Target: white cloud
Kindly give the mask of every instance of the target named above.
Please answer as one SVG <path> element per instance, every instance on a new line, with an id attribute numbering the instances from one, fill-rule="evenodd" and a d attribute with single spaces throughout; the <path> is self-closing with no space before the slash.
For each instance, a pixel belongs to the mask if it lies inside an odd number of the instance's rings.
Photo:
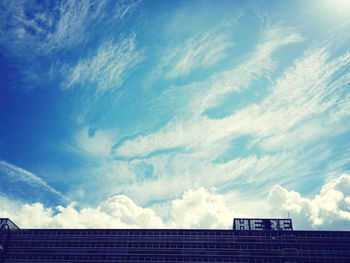
<path id="1" fill-rule="evenodd" d="M 0 207 L 0 212 L 1 216 L 9 217 L 21 228 L 159 228 L 163 227 L 163 223 L 160 217 L 156 216 L 154 212 L 150 209 L 137 206 L 131 199 L 125 196 L 119 195 L 110 198 L 102 203 L 96 208 L 84 208 L 80 210 L 75 208 L 76 204 L 72 203 L 66 207 L 59 206 L 55 209 L 45 208 L 41 203 L 25 204 L 15 211 L 7 211 Z"/>
<path id="2" fill-rule="evenodd" d="M 172 217 L 166 222 L 160 217 L 150 208 L 143 208 L 137 205 L 128 197 L 124 195 L 117 195 L 108 199 L 95 208 L 84 208 L 80 210 L 76 208 L 76 204 L 72 203 L 66 207 L 59 206 L 55 209 L 45 207 L 40 203 L 26 204 L 9 209 L 9 206 L 0 205 L 0 217 L 8 217 L 16 223 L 21 228 L 166 228 L 225 228 L 229 229 L 232 224 L 232 217 L 234 212 L 228 208 L 224 196 L 202 188 L 186 190 L 181 199 L 172 200 L 170 209 Z M 242 213 L 236 213 L 235 215 L 242 215 Z"/>
<path id="3" fill-rule="evenodd" d="M 115 13 L 114 17 L 117 19 L 122 19 L 128 14 L 132 13 L 140 3 L 142 1 L 140 0 L 120 0 L 122 1 L 118 1 L 116 5 Z"/>
<path id="4" fill-rule="evenodd" d="M 350 224 L 350 175 L 344 174 L 341 176 L 331 180 L 323 186 L 319 194 L 312 199 L 301 197 L 301 195 L 294 191 L 290 191 L 280 186 L 275 186 L 271 191 L 268 198 L 269 209 L 271 214 L 277 216 L 285 216 L 289 212 L 291 216 L 298 228 L 311 228 L 309 227 L 320 229 L 337 229 L 339 230 L 348 228 Z"/>
<path id="5" fill-rule="evenodd" d="M 313 169 L 321 163 L 326 161 L 330 154 L 329 149 L 318 148 L 301 152 L 298 151 L 280 152 L 268 154 L 252 154 L 245 157 L 233 157 L 240 153 L 241 149 L 238 148 L 231 151 L 229 159 L 224 161 L 216 160 L 218 152 L 207 151 L 187 153 L 177 152 L 166 154 L 157 155 L 144 159 L 139 159 L 138 162 L 143 162 L 153 168 L 152 175 L 148 177 L 144 176 L 142 171 L 137 172 L 135 160 L 123 163 L 123 167 L 133 174 L 133 179 L 124 185 L 119 183 L 121 179 L 117 176 L 114 184 L 113 180 L 108 186 L 112 194 L 115 191 L 122 192 L 130 196 L 140 204 L 147 204 L 155 200 L 161 200 L 177 198 L 187 189 L 192 186 L 197 187 L 202 186 L 208 188 L 214 186 L 221 190 L 224 189 L 244 189 L 241 194 L 250 200 L 253 196 L 257 198 L 267 194 L 270 188 L 271 184 L 291 182 L 295 185 L 299 184 L 299 179 L 309 176 L 314 172 Z M 305 160 L 307 160 L 308 166 L 305 165 Z"/>
<path id="6" fill-rule="evenodd" d="M 281 78 L 277 80 L 276 84 L 272 92 L 259 106 L 259 113 L 255 115 L 258 120 L 255 128 L 260 130 L 257 134 L 262 140 L 260 145 L 264 148 L 271 149 L 280 149 L 297 147 L 299 145 L 303 146 L 305 143 L 314 141 L 322 136 L 327 135 L 333 136 L 346 130 L 343 124 L 350 115 L 348 104 L 346 100 L 347 96 L 343 96 L 344 88 L 348 85 L 350 73 L 347 73 L 338 78 L 337 73 L 342 71 L 350 65 L 350 54 L 347 53 L 332 60 L 329 59 L 329 54 L 323 50 L 313 50 L 306 53 L 304 57 L 295 63 L 295 65 L 287 70 Z"/>
<path id="7" fill-rule="evenodd" d="M 118 1 L 114 3 L 108 0 L 96 1 L 85 0 L 81 1 L 73 0 L 58 2 L 53 7 L 46 4 L 48 3 L 32 3 L 22 0 L 10 1 L 4 0 L 2 4 L 3 15 L 0 19 L 0 24 L 2 31 L 7 33 L 2 35 L 1 41 L 11 45 L 15 44 L 16 48 L 26 47 L 35 50 L 46 53 L 78 43 L 83 39 L 88 25 L 102 14 L 106 14 L 106 8 L 113 12 L 112 19 L 122 19 L 128 14 L 132 13 L 141 1 Z"/>
<path id="8" fill-rule="evenodd" d="M 309 51 L 291 67 L 279 78 L 271 89 L 271 93 L 259 104 L 253 104 L 239 110 L 227 117 L 220 119 L 211 119 L 206 116 L 196 114 L 187 119 L 175 119 L 157 132 L 144 136 L 139 136 L 134 139 L 126 141 L 115 150 L 116 155 L 127 157 L 138 156 L 146 156 L 158 150 L 181 147 L 187 150 L 195 150 L 199 151 L 211 149 L 219 145 L 225 150 L 230 141 L 243 135 L 251 135 L 259 145 L 266 149 L 285 148 L 295 147 L 300 144 L 296 142 L 304 143 L 314 140 L 325 134 L 329 135 L 345 131 L 344 122 L 350 115 L 347 97 L 343 95 L 344 89 L 349 82 L 349 72 L 340 77 L 336 75 L 350 64 L 350 54 L 347 53 L 334 59 L 330 60 L 327 52 L 318 49 Z"/>
<path id="9" fill-rule="evenodd" d="M 255 49 L 242 64 L 231 70 L 228 70 L 215 75 L 209 80 L 209 88 L 196 97 L 190 106 L 192 111 L 198 114 L 202 113 L 207 109 L 215 106 L 220 103 L 222 98 L 232 92 L 239 92 L 243 89 L 247 89 L 252 82 L 252 81 L 261 77 L 268 77 L 270 72 L 272 71 L 276 64 L 272 56 L 273 53 L 285 46 L 292 43 L 299 42 L 303 40 L 301 36 L 290 28 L 273 28 L 263 32 L 260 40 Z M 203 86 L 202 82 L 199 86 Z"/>
<path id="10" fill-rule="evenodd" d="M 173 78 L 189 74 L 193 70 L 197 68 L 210 66 L 225 58 L 226 50 L 233 44 L 228 39 L 226 35 L 222 33 L 209 32 L 199 33 L 186 41 L 182 44 L 175 47 L 171 47 L 167 49 L 166 56 L 163 57 L 160 68 L 167 70 L 166 77 Z"/>
<path id="11" fill-rule="evenodd" d="M 81 36 L 85 28 L 85 23 L 88 16 L 94 17 L 95 13 L 88 12 L 94 5 L 88 1 L 65 1 L 55 6 L 48 9 L 45 4 L 32 4 L 25 1 L 17 0 L 19 1 L 5 1 L 4 6 L 4 17 L 7 21 L 2 21 L 2 26 L 7 35 L 1 40 L 15 43 L 17 48 L 24 46 L 43 52 L 51 51 L 71 44 Z"/>
<path id="12" fill-rule="evenodd" d="M 139 156 L 145 156 L 157 150 L 168 149 L 179 147 L 183 147 L 186 149 L 211 147 L 220 140 L 227 138 L 231 139 L 246 134 L 250 134 L 251 127 L 259 121 L 259 116 L 253 116 L 257 115 L 255 106 L 249 108 L 223 119 L 211 119 L 205 116 L 201 115 L 206 109 L 215 105 L 226 94 L 233 91 L 239 91 L 240 89 L 249 85 L 253 79 L 260 76 L 270 70 L 273 64 L 271 57 L 272 53 L 283 46 L 290 43 L 300 41 L 302 37 L 290 30 L 273 29 L 266 32 L 250 59 L 231 71 L 227 71 L 216 75 L 204 82 L 200 83 L 195 83 L 191 86 L 186 86 L 183 93 L 191 94 L 189 90 L 194 89 L 197 91 L 194 96 L 186 107 L 190 109 L 190 117 L 185 119 L 177 118 L 170 122 L 158 132 L 144 136 L 139 136 L 132 140 L 125 141 L 116 151 L 117 155 L 126 157 Z M 254 128 L 253 133 L 258 129 Z M 253 119 L 258 117 L 258 121 Z"/>
<path id="13" fill-rule="evenodd" d="M 111 155 L 111 149 L 115 143 L 115 139 L 116 135 L 114 131 L 110 130 L 104 130 L 100 129 L 89 135 L 89 127 L 85 127 L 79 131 L 75 136 L 74 141 L 75 139 L 74 147 L 68 146 L 69 150 L 81 152 L 83 154 L 94 157 L 99 158 L 109 158 Z"/>
<path id="14" fill-rule="evenodd" d="M 211 192 L 202 187 L 197 189 L 189 189 L 183 194 L 182 199 L 179 199 L 172 201 L 172 208 L 171 206 L 173 224 L 180 228 L 224 228 L 229 229 L 232 224 L 232 219 L 235 211 L 230 210 L 225 202 L 225 196 Z"/>
<path id="15" fill-rule="evenodd" d="M 330 138 L 349 130 L 347 123 L 350 117 L 349 102 L 345 89 L 349 83 L 349 73 L 344 74 L 350 63 L 348 53 L 338 56 L 332 56 L 324 49 L 310 48 L 288 68 L 269 89 L 270 93 L 259 103 L 250 105 L 235 111 L 232 115 L 219 119 L 213 119 L 201 114 L 201 110 L 183 118 L 176 117 L 160 130 L 145 136 L 141 135 L 123 142 L 114 152 L 114 156 L 130 158 L 137 157 L 153 165 L 157 180 L 149 179 L 118 188 L 136 198 L 138 202 L 177 197 L 190 186 L 215 186 L 220 189 L 245 184 L 258 188 L 261 194 L 265 194 L 271 182 L 282 184 L 288 182 L 297 185 L 302 183 L 294 179 L 312 175 L 332 154 L 332 148 L 327 145 L 323 138 Z M 256 151 L 245 157 L 237 158 L 241 152 L 257 146 L 266 153 L 256 154 Z M 234 147 L 232 142 L 239 142 L 241 136 L 248 137 L 246 145 Z M 330 168 L 326 172 L 338 173 L 342 167 L 338 167 L 335 171 Z M 291 38 L 284 34 L 285 39 L 297 39 L 297 35 Z M 202 110 L 207 108 L 207 104 L 203 102 Z M 222 162 L 219 161 L 222 155 L 226 155 Z M 184 105 L 192 109 L 193 104 Z M 204 97 L 200 95 L 193 100 Z M 267 55 L 266 60 L 272 60 Z M 216 96 L 215 102 L 221 96 Z M 254 190 L 249 190 L 247 195 Z M 201 85 L 196 83 L 196 87 Z"/>
<path id="16" fill-rule="evenodd" d="M 73 68 L 71 69 L 67 80 L 64 86 L 69 88 L 77 84 L 84 86 L 96 85 L 96 94 L 100 94 L 108 90 L 117 89 L 122 86 L 131 69 L 142 60 L 142 52 L 137 50 L 135 42 L 136 35 L 132 33 L 129 37 L 123 38 L 117 43 L 113 43 L 113 41 L 106 41 L 97 49 L 97 54 L 92 57 L 82 60 Z"/>
<path id="17" fill-rule="evenodd" d="M 148 208 L 142 208 L 138 206 L 129 198 L 125 196 L 119 196 L 115 196 L 102 203 L 97 209 L 102 212 L 104 212 L 110 215 L 115 218 L 119 218 L 120 220 L 126 224 L 133 225 L 137 227 L 149 228 L 152 227 L 164 227 L 161 218 L 155 215 L 154 211 Z"/>
<path id="18" fill-rule="evenodd" d="M 231 229 L 233 217 L 276 217 L 285 218 L 289 212 L 294 224 L 294 229 L 313 229 L 342 230 L 347 229 L 350 225 L 350 175 L 344 174 L 342 176 L 332 179 L 322 187 L 321 192 L 312 199 L 303 197 L 297 192 L 288 190 L 278 185 L 272 188 L 267 199 L 255 200 L 245 200 L 234 192 L 223 194 L 216 193 L 215 189 L 208 190 L 202 187 L 188 189 L 183 194 L 181 198 L 172 200 L 165 206 L 169 211 L 169 217 L 166 221 L 161 217 L 151 207 L 145 208 L 137 205 L 128 197 L 124 195 L 116 195 L 103 202 L 95 208 L 87 208 L 77 209 L 75 202 L 65 207 L 59 206 L 55 209 L 45 207 L 40 203 L 20 205 L 1 196 L 0 217 L 10 217 L 20 228 L 184 228 Z"/>
<path id="19" fill-rule="evenodd" d="M 100 6 L 96 6 L 96 11 L 92 13 L 88 11 L 95 5 L 89 1 L 64 1 L 59 7 L 58 9 L 60 17 L 56 25 L 56 30 L 47 34 L 47 38 L 45 43 L 43 49 L 52 49 L 59 48 L 63 46 L 68 46 L 72 44 L 81 38 L 85 29 L 85 25 L 88 18 L 91 19 L 95 17 L 98 13 Z M 48 16 L 44 12 L 43 16 Z M 48 18 L 52 20 L 52 17 Z"/>

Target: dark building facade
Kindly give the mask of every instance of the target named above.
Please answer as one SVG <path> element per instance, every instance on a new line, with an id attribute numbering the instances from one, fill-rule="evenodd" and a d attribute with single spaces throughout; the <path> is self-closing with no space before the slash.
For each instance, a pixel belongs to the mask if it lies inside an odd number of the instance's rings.
<path id="1" fill-rule="evenodd" d="M 17 262 L 251 262 L 258 263 L 303 262 L 326 263 L 337 262 L 350 263 L 350 231 L 295 231 L 287 220 L 274 222 L 269 219 L 236 219 L 233 230 L 179 229 L 20 229 L 8 219 L 0 219 L 2 223 L 1 234 L 0 262 L 4 263 Z M 243 229 L 242 225 L 250 229 Z"/>

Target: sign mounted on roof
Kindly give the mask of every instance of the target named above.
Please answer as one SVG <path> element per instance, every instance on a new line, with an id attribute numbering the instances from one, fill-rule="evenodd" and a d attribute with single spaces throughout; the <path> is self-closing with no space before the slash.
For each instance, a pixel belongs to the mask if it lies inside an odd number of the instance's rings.
<path id="1" fill-rule="evenodd" d="M 273 231 L 271 230 L 282 231 L 289 231 L 293 230 L 292 224 L 292 220 L 290 219 L 263 219 L 255 218 L 257 219 L 247 218 L 235 218 L 233 222 L 233 230 L 266 230 Z"/>

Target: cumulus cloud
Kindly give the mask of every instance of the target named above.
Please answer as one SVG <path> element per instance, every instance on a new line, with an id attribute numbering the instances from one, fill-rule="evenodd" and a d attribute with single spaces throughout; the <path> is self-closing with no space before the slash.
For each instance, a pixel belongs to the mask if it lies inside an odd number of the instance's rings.
<path id="1" fill-rule="evenodd" d="M 172 218 L 174 226 L 181 228 L 224 228 L 228 229 L 230 227 L 234 212 L 229 209 L 226 203 L 223 195 L 217 194 L 213 191 L 209 191 L 202 187 L 195 189 L 189 189 L 183 194 L 182 199 L 179 199 L 172 201 Z"/>
<path id="2" fill-rule="evenodd" d="M 280 186 L 275 186 L 271 191 L 268 198 L 269 210 L 272 215 L 285 217 L 289 212 L 297 227 L 307 229 L 311 227 L 317 229 L 334 229 L 343 230 L 350 227 L 350 175 L 344 174 L 339 177 L 331 180 L 323 186 L 319 194 L 318 194 L 313 198 L 306 198 L 301 196 L 300 193 L 294 191 L 290 191 Z"/>
<path id="3" fill-rule="evenodd" d="M 70 88 L 77 84 L 84 86 L 95 85 L 97 94 L 100 94 L 108 90 L 117 89 L 122 85 L 130 70 L 142 60 L 142 52 L 136 49 L 136 45 L 135 41 L 136 35 L 132 34 L 130 36 L 123 38 L 118 42 L 108 41 L 104 42 L 98 49 L 96 55 L 86 59 L 80 60 L 76 66 L 71 69 L 64 87 Z"/>
<path id="4" fill-rule="evenodd" d="M 183 194 L 182 198 L 173 200 L 169 206 L 171 217 L 167 222 L 156 214 L 154 210 L 150 208 L 144 208 L 137 205 L 128 197 L 124 195 L 117 195 L 108 199 L 95 208 L 84 208 L 79 210 L 74 202 L 67 206 L 59 206 L 54 209 L 45 207 L 42 203 L 37 203 L 12 206 L 7 204 L 14 203 L 4 197 L 0 206 L 0 217 L 9 217 L 22 228 L 166 228 L 229 228 L 232 224 L 232 217 L 234 213 L 227 204 L 223 195 L 216 193 L 214 189 L 210 190 L 200 187 L 201 188 L 190 189 Z"/>
<path id="5" fill-rule="evenodd" d="M 25 204 L 15 211 L 7 211 L 0 207 L 0 215 L 3 217 L 9 217 L 22 228 L 160 228 L 164 226 L 161 218 L 155 215 L 154 211 L 148 208 L 143 208 L 138 206 L 128 197 L 121 195 L 116 195 L 101 203 L 97 208 L 84 208 L 80 210 L 75 207 L 76 205 L 74 202 L 66 207 L 60 205 L 55 209 L 44 207 L 42 203 Z"/>
<path id="6" fill-rule="evenodd" d="M 67 206 L 59 206 L 54 209 L 46 207 L 42 203 L 25 204 L 21 205 L 17 202 L 12 201 L 0 196 L 0 217 L 9 217 L 22 228 L 183 228 L 230 229 L 232 225 L 232 219 L 242 217 L 279 217 L 284 218 L 289 214 L 293 220 L 295 229 L 333 229 L 342 230 L 347 229 L 350 225 L 350 175 L 345 174 L 331 180 L 323 186 L 319 194 L 312 198 L 302 197 L 300 193 L 288 190 L 278 185 L 273 187 L 265 201 L 250 202 L 244 202 L 234 193 L 222 194 L 218 193 L 213 188 L 209 190 L 203 187 L 191 188 L 185 191 L 181 197 L 170 201 L 165 207 L 169 210 L 169 218 L 166 220 L 155 212 L 157 210 L 150 207 L 141 207 L 128 197 L 124 195 L 115 195 L 99 204 L 95 209 L 90 207 L 79 209 L 74 202 Z M 238 202 L 243 204 L 237 206 Z"/>

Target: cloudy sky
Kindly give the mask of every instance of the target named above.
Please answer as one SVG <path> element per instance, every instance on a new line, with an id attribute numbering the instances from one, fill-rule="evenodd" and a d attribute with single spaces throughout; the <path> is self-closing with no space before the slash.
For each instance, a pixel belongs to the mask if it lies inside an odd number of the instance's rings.
<path id="1" fill-rule="evenodd" d="M 350 26 L 350 2 L 345 0 L 255 1 L 173 1 L 125 0 L 45 1 L 3 0 L 0 5 L 0 217 L 9 217 L 21 227 L 82 228 L 232 228 L 233 217 L 292 217 L 296 229 L 350 229 Z"/>

